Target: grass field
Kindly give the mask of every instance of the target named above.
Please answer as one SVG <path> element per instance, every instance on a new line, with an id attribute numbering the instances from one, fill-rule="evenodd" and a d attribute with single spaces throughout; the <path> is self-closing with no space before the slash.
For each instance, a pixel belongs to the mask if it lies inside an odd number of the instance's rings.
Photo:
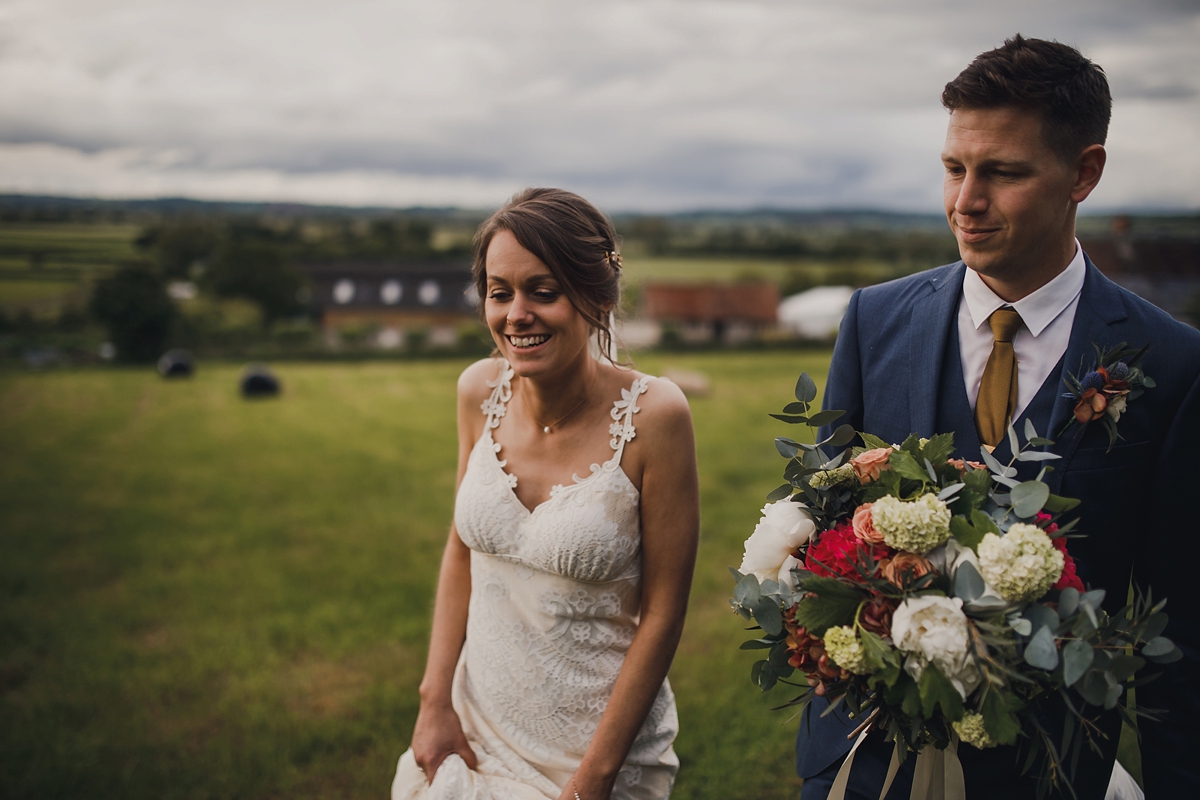
<path id="1" fill-rule="evenodd" d="M 0 795 L 12 798 L 376 798 L 385 796 L 397 756 L 406 748 L 416 710 L 435 574 L 453 502 L 453 390 L 461 362 L 279 366 L 285 394 L 277 400 L 245 403 L 236 394 L 236 367 L 204 364 L 190 382 L 162 382 L 149 370 L 90 370 L 0 374 Z M 744 635 L 725 601 L 731 587 L 727 566 L 736 565 L 765 493 L 777 484 L 781 464 L 770 441 L 785 428 L 765 415 L 786 402 L 801 368 L 823 377 L 828 354 L 765 353 L 644 357 L 638 367 L 655 374 L 673 366 L 705 372 L 713 383 L 711 396 L 693 400 L 702 480 L 702 543 L 688 625 L 672 673 L 683 729 L 675 745 L 683 763 L 675 798 L 788 798 L 798 793 L 790 762 L 795 721 L 768 708 L 789 697 L 783 689 L 763 696 L 747 681 L 754 655 L 736 650 Z"/>

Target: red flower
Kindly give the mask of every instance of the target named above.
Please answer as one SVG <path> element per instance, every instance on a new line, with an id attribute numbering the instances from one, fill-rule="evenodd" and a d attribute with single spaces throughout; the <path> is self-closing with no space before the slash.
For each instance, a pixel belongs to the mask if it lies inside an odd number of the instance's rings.
<path id="1" fill-rule="evenodd" d="M 819 536 L 815 544 L 809 547 L 805 561 L 805 567 L 817 575 L 829 577 L 861 578 L 856 564 L 865 563 L 867 555 L 877 561 L 891 552 L 890 548 L 883 544 L 871 545 L 859 539 L 854 533 L 852 521 L 846 520 Z"/>
<path id="2" fill-rule="evenodd" d="M 1052 544 L 1064 555 L 1064 566 L 1060 577 L 1052 588 L 1058 590 L 1070 587 L 1074 588 L 1081 592 L 1085 592 L 1085 587 L 1077 575 L 1075 562 L 1072 556 L 1067 552 L 1066 543 L 1066 537 L 1060 537 L 1052 540 Z"/>

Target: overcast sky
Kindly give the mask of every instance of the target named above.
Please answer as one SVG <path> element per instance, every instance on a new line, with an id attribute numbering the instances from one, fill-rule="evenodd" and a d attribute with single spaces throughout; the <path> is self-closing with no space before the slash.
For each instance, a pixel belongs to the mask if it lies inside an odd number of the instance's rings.
<path id="1" fill-rule="evenodd" d="M 1200 209 L 1200 0 L 900 0 L 558 0 L 0 0 L 0 191 L 111 197 L 187 196 L 205 199 L 284 200 L 346 204 L 493 206 L 527 185 L 556 185 L 578 191 L 610 211 L 774 206 L 796 208 L 859 207 L 939 212 L 941 169 L 938 157 L 947 124 L 939 92 L 975 55 L 1015 32 L 1073 43 L 1106 69 L 1116 97 L 1107 174 L 1085 209 Z"/>

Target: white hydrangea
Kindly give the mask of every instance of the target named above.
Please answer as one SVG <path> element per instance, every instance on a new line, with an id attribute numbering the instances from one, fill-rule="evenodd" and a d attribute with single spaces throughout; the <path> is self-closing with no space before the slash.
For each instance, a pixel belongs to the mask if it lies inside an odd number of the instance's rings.
<path id="1" fill-rule="evenodd" d="M 905 669 L 914 679 L 919 680 L 926 666 L 932 662 L 965 699 L 980 682 L 979 672 L 968 654 L 968 621 L 962 610 L 962 600 L 938 595 L 925 595 L 907 598 L 894 612 L 891 630 L 891 637 L 897 648 L 909 654 L 905 661 Z"/>
<path id="2" fill-rule="evenodd" d="M 853 628 L 849 626 L 827 628 L 823 638 L 826 651 L 830 659 L 839 667 L 853 674 L 865 674 L 866 670 L 862 645 Z"/>
<path id="3" fill-rule="evenodd" d="M 787 499 L 766 505 L 762 510 L 762 516 L 751 537 L 745 541 L 744 557 L 739 571 L 745 574 L 754 573 L 760 582 L 770 578 L 792 587 L 791 569 L 799 563 L 792 555 L 796 549 L 808 542 L 816 531 L 816 525 L 806 506 Z"/>
<path id="4" fill-rule="evenodd" d="M 991 533 L 985 535 L 977 548 L 983 578 L 1007 600 L 1017 602 L 1036 600 L 1046 593 L 1061 575 L 1064 564 L 1063 554 L 1054 547 L 1048 535 L 1036 526 L 1024 523 L 1016 523 L 1002 537 Z"/>
<path id="5" fill-rule="evenodd" d="M 809 477 L 809 485 L 813 488 L 824 488 L 857 482 L 857 477 L 851 464 L 848 463 L 834 469 L 818 471 Z"/>
<path id="6" fill-rule="evenodd" d="M 989 735 L 984 724 L 984 719 L 981 714 L 974 712 L 967 712 L 961 720 L 952 723 L 952 727 L 962 741 L 980 749 L 995 747 L 998 743 Z"/>
<path id="7" fill-rule="evenodd" d="M 872 507 L 872 522 L 889 546 L 923 555 L 949 539 L 951 513 L 946 504 L 931 493 L 926 493 L 915 500 L 906 502 L 889 495 L 876 500 Z"/>

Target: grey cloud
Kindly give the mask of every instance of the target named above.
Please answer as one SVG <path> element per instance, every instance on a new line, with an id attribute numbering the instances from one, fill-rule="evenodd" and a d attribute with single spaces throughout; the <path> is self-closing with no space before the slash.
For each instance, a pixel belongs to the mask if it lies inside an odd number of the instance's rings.
<path id="1" fill-rule="evenodd" d="M 789 0 L 661 0 L 567 4 L 551 0 L 303 3 L 274 0 L 217 0 L 189 6 L 146 1 L 41 0 L 9 9 L 0 46 L 0 143 L 49 143 L 87 153 L 140 148 L 168 184 L 174 175 L 262 170 L 303 177 L 308 188 L 322 176 L 355 172 L 508 185 L 560 181 L 636 206 L 866 203 L 925 208 L 938 203 L 936 153 L 944 121 L 937 99 L 942 86 L 973 57 L 1016 31 L 1073 42 L 1108 69 L 1118 100 L 1197 109 L 1200 14 L 1186 3 L 1016 0 L 1007 4 L 856 0 L 835 4 Z M 1143 146 L 1137 158 L 1154 158 Z"/>

